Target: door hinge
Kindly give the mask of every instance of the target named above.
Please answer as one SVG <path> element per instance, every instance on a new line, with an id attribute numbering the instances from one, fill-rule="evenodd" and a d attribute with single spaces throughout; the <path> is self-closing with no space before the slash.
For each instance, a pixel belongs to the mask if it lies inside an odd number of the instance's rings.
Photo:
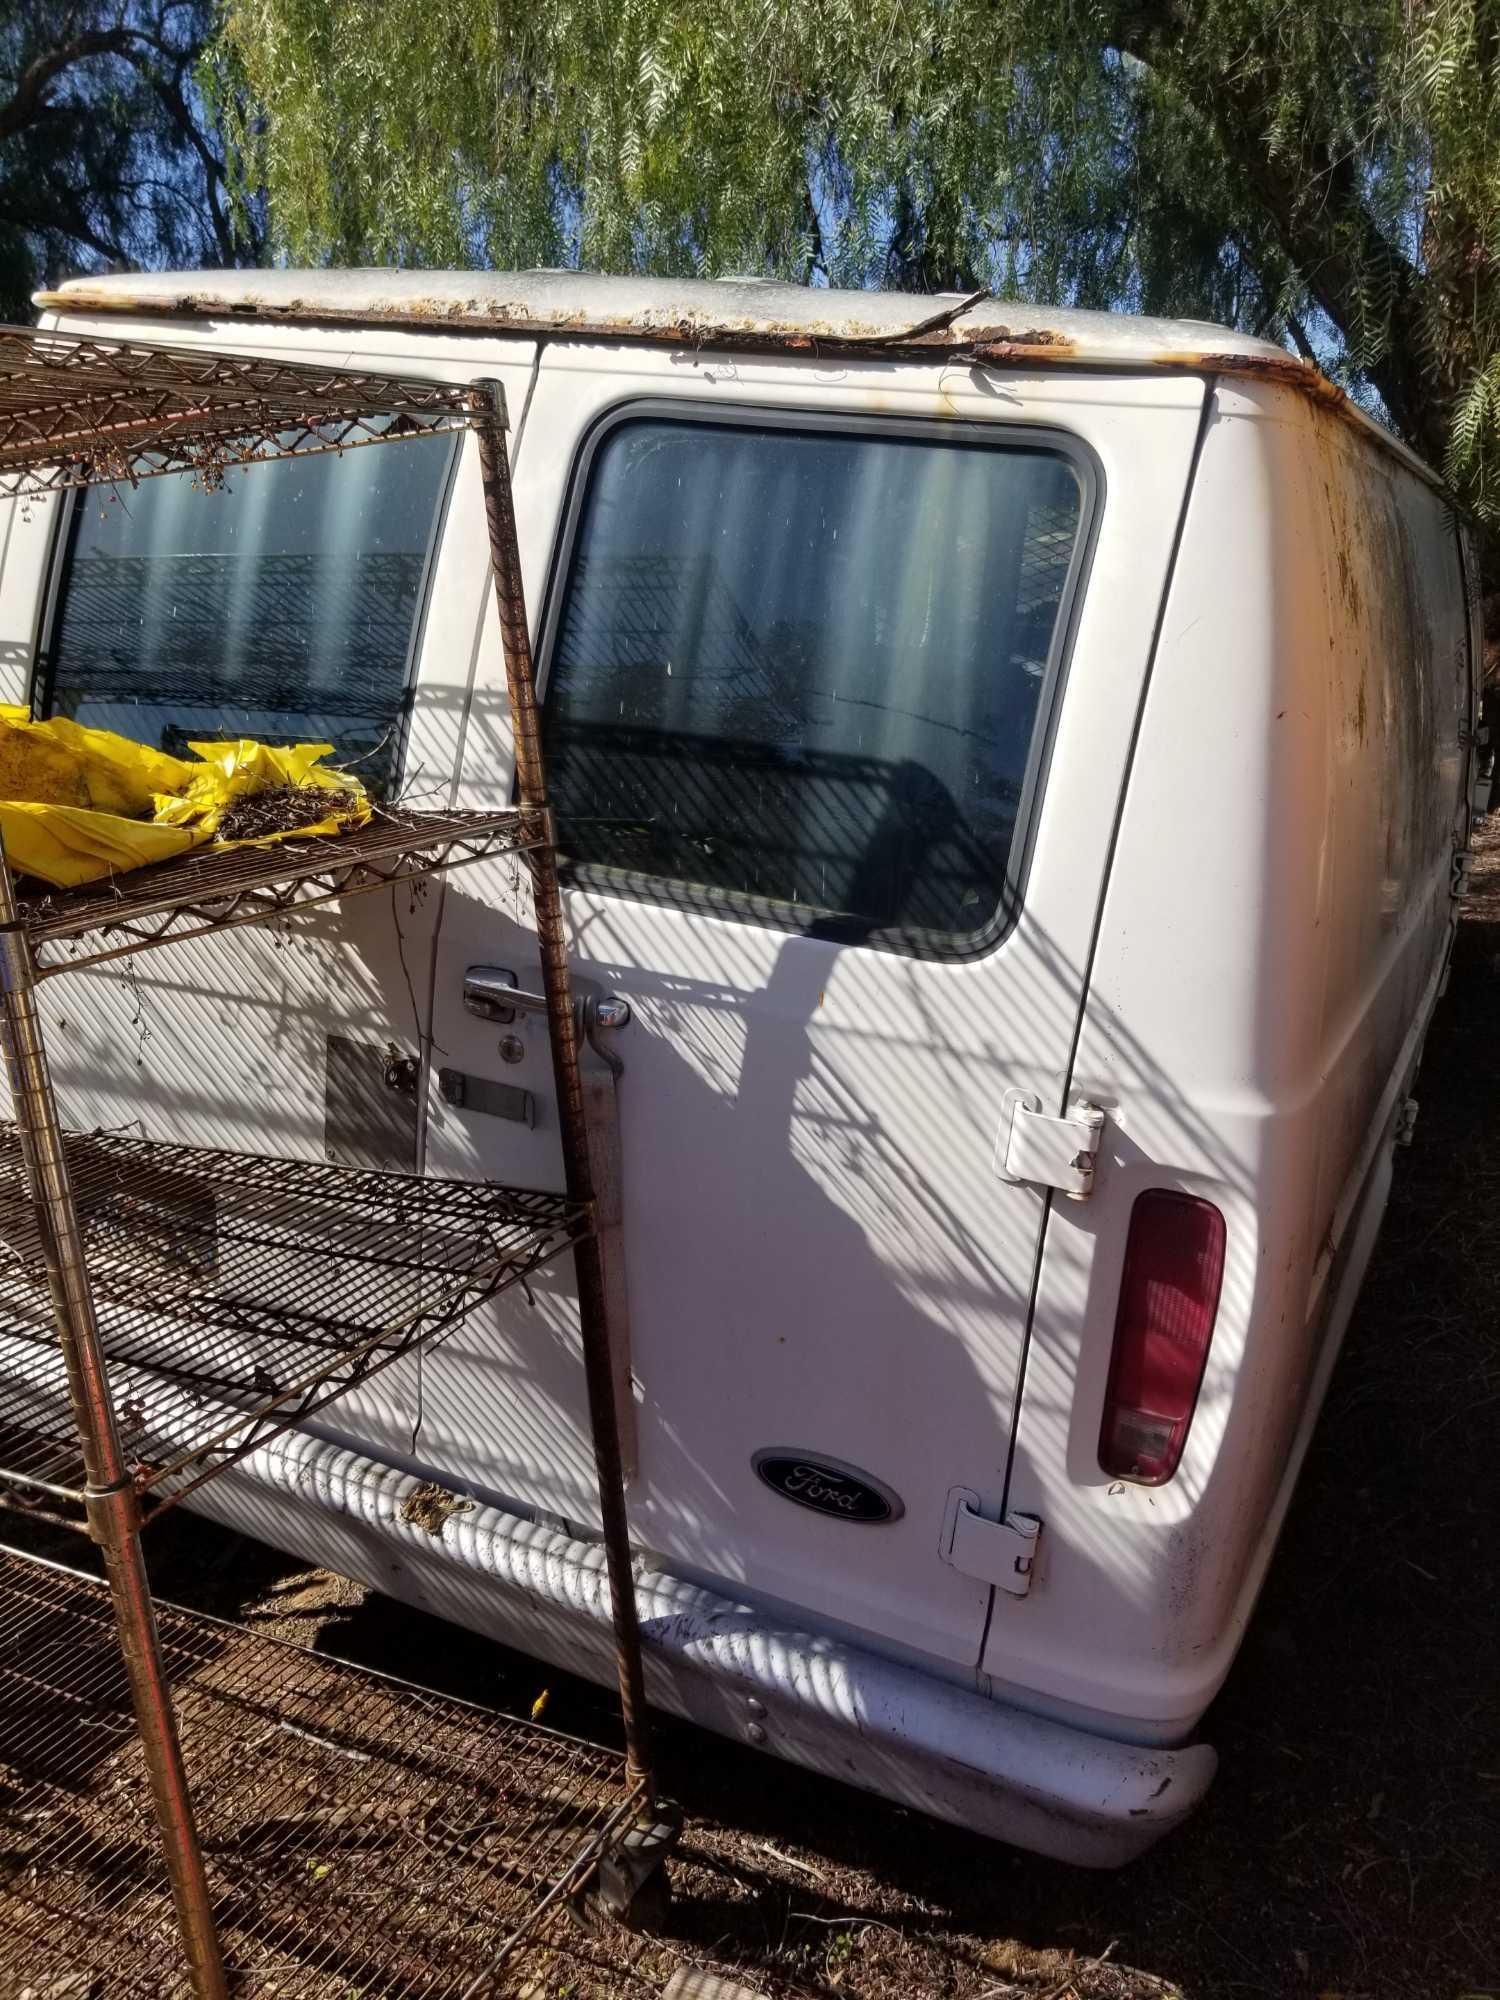
<path id="1" fill-rule="evenodd" d="M 970 1489 L 954 1488 L 949 1493 L 939 1550 L 942 1559 L 958 1570 L 1018 1597 L 1030 1593 L 1034 1561 L 1043 1525 L 1038 1517 L 1017 1513 L 996 1521 L 981 1515 L 979 1495 Z"/>
<path id="2" fill-rule="evenodd" d="M 1473 854 L 1466 848 L 1456 849 L 1452 857 L 1450 872 L 1450 895 L 1455 900 L 1464 900 L 1469 893 Z"/>
<path id="3" fill-rule="evenodd" d="M 1104 1124 L 1104 1112 L 1095 1106 L 1079 1102 L 1066 1117 L 1044 1115 L 1035 1093 L 1013 1088 L 1004 1094 L 994 1160 L 995 1173 L 1007 1181 L 1053 1187 L 1073 1199 L 1086 1199 L 1093 1190 L 1096 1160 Z"/>

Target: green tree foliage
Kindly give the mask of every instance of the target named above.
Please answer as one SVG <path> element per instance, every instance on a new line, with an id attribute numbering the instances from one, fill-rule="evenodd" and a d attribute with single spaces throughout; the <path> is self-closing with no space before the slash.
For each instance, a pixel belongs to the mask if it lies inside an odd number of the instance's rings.
<path id="1" fill-rule="evenodd" d="M 226 190 L 220 145 L 196 85 L 196 68 L 216 13 L 211 0 L 4 0 L 0 7 L 0 318 L 27 320 L 31 289 L 72 269 L 138 262 L 235 262 L 259 250 L 251 206 L 237 223 Z"/>
<path id="2" fill-rule="evenodd" d="M 1381 401 L 1398 429 L 1447 468 L 1482 514 L 1500 520 L 1500 89 L 1500 0 L 828 0 L 339 0 L 227 0 L 220 73 L 264 114 L 233 132 L 246 185 L 265 186 L 279 246 L 294 258 L 417 263 L 566 264 L 667 273 L 768 272 L 795 278 L 932 289 L 986 283 L 1004 295 L 1215 318 L 1288 340 Z"/>

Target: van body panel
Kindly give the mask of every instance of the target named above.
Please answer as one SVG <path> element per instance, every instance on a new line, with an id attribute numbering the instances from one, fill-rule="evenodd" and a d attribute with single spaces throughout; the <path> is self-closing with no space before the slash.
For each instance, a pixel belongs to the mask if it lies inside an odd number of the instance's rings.
<path id="1" fill-rule="evenodd" d="M 995 947 L 946 963 L 577 888 L 567 896 L 576 974 L 631 1001 L 619 1120 L 641 1472 L 630 1499 L 641 1543 L 689 1574 L 953 1669 L 977 1666 L 992 1587 L 938 1556 L 949 1489 L 966 1486 L 999 1504 L 1045 1197 L 993 1170 L 1003 1098 L 1014 1087 L 1060 1108 L 1107 844 L 1205 391 L 1199 379 L 1016 378 L 999 397 L 970 367 L 697 356 L 594 344 L 472 343 L 379 330 L 338 336 L 353 361 L 425 367 L 496 376 L 525 424 L 513 462 L 524 577 L 545 670 L 544 613 L 560 583 L 559 531 L 590 431 L 637 406 L 780 418 L 789 437 L 853 423 L 856 442 L 892 431 L 1011 451 L 1065 445 L 1089 470 L 1087 576 L 1060 653 L 1017 918 Z M 344 1126 L 332 1079 L 362 1059 L 432 1049 L 412 1144 L 429 1171 L 557 1186 L 561 1177 L 542 1022 L 514 1023 L 521 1060 L 501 1063 L 496 1030 L 463 1010 L 467 966 L 500 965 L 537 988 L 523 865 L 510 858 L 473 867 L 422 895 L 366 898 L 271 934 L 250 932 L 121 972 L 107 968 L 57 995 L 64 1115 L 89 1124 L 140 1120 L 153 1135 L 324 1154 Z M 319 1433 L 577 1529 L 597 1526 L 570 1275 L 562 1269 L 482 1310 L 455 1336 L 350 1394 L 318 1421 Z M 406 785 L 472 806 L 509 802 L 512 776 L 500 646 L 486 610 L 486 550 L 470 444 L 453 477 L 417 648 Z M 899 1497 L 897 1518 L 874 1526 L 819 1516 L 758 1479 L 755 1454 L 779 1446 L 852 1467 Z M 444 1102 L 433 1073 L 445 1068 L 532 1094 L 533 1117 L 507 1120 Z M 235 329 L 236 344 L 304 352 L 290 329 Z M 207 1017 L 174 996 L 204 971 L 223 1002 Z"/>
<path id="2" fill-rule="evenodd" d="M 1152 329 L 1093 328 L 1097 365 L 746 348 L 691 343 L 328 318 L 155 316 L 139 287 L 67 328 L 500 382 L 508 402 L 521 555 L 565 856 L 579 843 L 565 895 L 575 977 L 633 1010 L 614 1039 L 636 1468 L 629 1495 L 656 1699 L 736 1736 L 744 1691 L 776 1659 L 796 1689 L 767 1748 L 1041 1851 L 1098 1862 L 1140 1851 L 1202 1793 L 1212 1753 L 1187 1751 L 1137 1814 L 1138 1746 L 1181 1743 L 1224 1677 L 1248 1618 L 1385 1204 L 1392 1146 L 1452 937 L 1451 857 L 1465 841 L 1473 662 L 1455 523 L 1404 455 L 1291 385 L 1258 349 L 1219 380 Z M 539 986 L 523 862 L 516 857 L 42 988 L 64 1118 L 175 1139 L 558 1187 L 562 1175 L 543 1023 L 480 1020 L 462 1002 L 471 965 Z M 596 1610 L 574 1599 L 597 1520 L 570 1271 L 556 1269 L 364 1386 L 190 1504 L 381 1587 L 608 1681 Z M 388 547 L 389 490 L 337 473 L 329 542 L 310 484 L 224 514 L 225 546 L 182 548 L 165 513 L 89 528 L 52 498 L 0 527 L 0 696 L 23 699 L 77 649 L 69 550 L 98 545 L 149 609 L 167 594 L 203 622 L 183 561 L 225 595 L 223 654 L 249 666 L 280 642 L 273 590 L 262 636 L 232 594 L 239 549 L 269 549 L 259 580 L 358 549 L 400 576 L 406 681 L 382 683 L 405 798 L 483 807 L 510 803 L 513 764 L 472 439 L 463 440 L 429 510 Z M 1154 1489 L 1103 1475 L 1097 1449 L 1131 1207 L 1139 1192 L 1165 1186 L 1209 1200 L 1226 1220 L 1225 1277 L 1201 1394 L 1176 1476 Z M 1004 1176 L 1008 1091 L 1053 1117 L 1086 1103 L 1105 1116 L 1088 1200 Z M 1042 1524 L 1030 1577 L 1008 1590 L 945 1559 L 953 1489 Z M 768 1449 L 848 1471 L 894 1503 L 879 1522 L 818 1514 L 756 1475 Z M 388 1514 L 403 1474 L 436 1479 L 478 1502 L 435 1545 Z M 590 770 L 636 860 L 627 876 L 586 852 Z M 99 719 L 153 739 L 175 719 L 147 690 Z M 390 1053 L 425 1058 L 418 1096 L 394 1103 L 380 1081 Z M 841 1694 L 820 1720 L 820 1661 L 837 1661 Z M 993 840 L 1011 826 L 999 901 Z"/>
<path id="3" fill-rule="evenodd" d="M 1242 1635 L 1349 1308 L 1349 1265 L 1363 1266 L 1384 1199 L 1397 1114 L 1414 1074 L 1457 912 L 1449 890 L 1454 852 L 1467 841 L 1465 736 L 1473 698 L 1456 534 L 1439 497 L 1283 390 L 1219 384 L 1207 427 L 1129 782 L 1072 1084 L 1108 1110 L 1107 1165 L 1087 1206 L 1055 1205 L 1049 1219 L 1011 1489 L 1012 1504 L 1048 1521 L 1044 1591 L 993 1620 L 984 1665 L 1019 1699 L 1029 1687 L 1178 1736 L 1191 1728 L 1224 1677 Z M 1203 1386 L 1180 1469 L 1163 1488 L 1109 1480 L 1097 1450 L 1128 1215 L 1141 1190 L 1165 1185 L 1213 1201 L 1227 1220 L 1226 1273 Z"/>
<path id="4" fill-rule="evenodd" d="M 870 419 L 1072 435 L 1101 463 L 1096 535 L 1039 806 L 1020 918 L 994 950 L 967 963 L 936 963 L 575 887 L 566 896 L 578 974 L 629 1000 L 636 1019 L 616 1045 L 627 1069 L 618 1093 L 640 1472 L 630 1503 L 641 1542 L 680 1569 L 956 1664 L 976 1663 L 991 1589 L 936 1556 L 949 1488 L 967 1484 L 999 1499 L 1042 1207 L 1039 1191 L 997 1180 L 992 1167 L 1002 1097 L 1014 1085 L 1059 1104 L 1108 833 L 1098 802 L 1119 786 L 1152 621 L 1135 589 L 1142 562 L 1164 574 L 1201 406 L 1200 383 L 1161 383 L 1144 412 L 1108 384 L 1034 383 L 999 407 L 964 375 L 873 364 L 827 371 L 788 361 L 725 363 L 574 345 L 543 357 L 516 492 L 522 522 L 560 522 L 577 472 L 577 439 L 641 406 L 716 404 L 747 420 L 757 407 L 819 427 L 845 408 Z M 497 869 L 476 869 L 449 887 L 438 950 L 433 1034 L 460 1068 L 484 1063 L 492 1037 L 461 1008 L 462 970 L 476 955 L 526 953 L 525 927 L 495 928 L 508 906 Z M 901 1496 L 901 1518 L 870 1529 L 795 1507 L 755 1477 L 754 1453 L 782 1445 L 858 1468 Z M 427 1159 L 433 1170 L 531 1178 L 549 1133 L 467 1116 L 430 1097 Z M 519 1491 L 569 1520 L 590 1519 L 581 1385 L 566 1367 L 549 1384 L 549 1424 L 566 1424 L 578 1472 L 568 1491 L 540 1464 Z M 508 777 L 472 731 L 460 798 L 479 805 L 503 796 Z M 1110 510 L 1110 489 L 1145 463 L 1152 538 Z M 545 1044 L 535 1024 L 516 1074 L 546 1093 Z M 436 1369 L 428 1369 L 426 1439 L 441 1438 Z M 530 601 L 555 604 L 556 577 L 529 571 Z"/>

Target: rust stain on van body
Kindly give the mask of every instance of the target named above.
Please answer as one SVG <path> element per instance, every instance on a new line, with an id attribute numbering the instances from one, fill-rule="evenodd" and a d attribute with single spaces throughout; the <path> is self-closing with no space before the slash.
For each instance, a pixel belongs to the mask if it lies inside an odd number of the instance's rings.
<path id="1" fill-rule="evenodd" d="M 665 315 L 638 308 L 614 314 L 592 307 L 539 311 L 534 303 L 478 296 L 447 296 L 415 290 L 398 301 L 341 313 L 312 298 L 255 292 L 219 297 L 210 289 L 118 292 L 105 282 L 72 281 L 67 290 L 37 293 L 37 306 L 55 311 L 154 314 L 417 328 L 439 326 L 531 337 L 633 342 L 681 348 L 857 357 L 862 354 L 967 361 L 982 367 L 1077 364 L 1133 372 L 1158 369 L 1274 379 L 1333 409 L 1347 408 L 1345 393 L 1300 358 L 1191 349 L 1143 355 L 1097 353 L 1055 328 L 987 322 L 973 329 L 953 325 L 890 327 L 871 321 Z"/>
<path id="2" fill-rule="evenodd" d="M 317 324 L 326 326 L 461 330 L 522 338 L 649 344 L 685 351 L 968 364 L 979 369 L 1077 367 L 1124 375 L 1164 372 L 1275 383 L 1383 446 L 1434 485 L 1441 484 L 1431 470 L 1310 363 L 1291 353 L 1248 351 L 1215 345 L 1129 348 L 1103 333 L 1065 331 L 1018 316 L 1012 324 L 982 316 L 979 293 L 902 327 L 850 312 L 805 317 L 749 309 L 737 298 L 713 313 L 636 300 L 615 310 L 597 295 L 575 304 L 564 298 L 508 296 L 501 289 L 446 291 L 424 284 L 415 272 L 411 291 L 355 303 L 306 292 L 245 285 L 217 291 L 207 278 L 186 289 L 181 279 L 123 292 L 108 279 L 71 281 L 66 289 L 36 293 L 35 304 L 56 312 Z M 580 284 L 600 283 L 577 273 Z"/>
<path id="3" fill-rule="evenodd" d="M 128 312 L 202 318 L 218 315 L 238 319 L 408 328 L 459 327 L 479 333 L 640 343 L 693 350 L 811 354 L 851 358 L 875 354 L 978 361 L 982 365 L 1011 365 L 1036 360 L 1064 362 L 1075 356 L 1076 343 L 1055 330 L 987 324 L 979 334 L 967 335 L 946 327 L 893 328 L 857 321 L 700 320 L 630 312 L 614 315 L 585 310 L 539 313 L 532 305 L 415 294 L 393 306 L 373 306 L 342 315 L 303 297 L 214 299 L 211 293 L 135 292 L 125 299 L 107 289 L 74 281 L 67 292 L 37 293 L 37 305 L 60 312 Z"/>
<path id="4" fill-rule="evenodd" d="M 1355 409 L 1346 393 L 1312 364 L 1293 354 L 1269 355 L 1182 349 L 1152 356 L 1153 367 L 1269 381 L 1288 388 L 1341 417 L 1352 415 Z"/>

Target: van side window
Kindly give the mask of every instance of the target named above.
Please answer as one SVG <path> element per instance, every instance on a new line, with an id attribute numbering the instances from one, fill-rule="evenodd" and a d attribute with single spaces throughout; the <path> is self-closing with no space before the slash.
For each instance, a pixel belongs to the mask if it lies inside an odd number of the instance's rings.
<path id="1" fill-rule="evenodd" d="M 133 488 L 91 489 L 80 497 L 71 523 L 51 637 L 32 696 L 38 715 L 63 715 L 179 752 L 187 741 L 251 735 L 278 741 L 329 740 L 376 793 L 390 793 L 398 776 L 415 633 L 455 440 L 448 434 L 231 470 L 219 493 L 194 491 L 191 474 L 162 474 Z"/>
<path id="2" fill-rule="evenodd" d="M 1042 705 L 1079 549 L 1085 483 L 1073 460 L 1058 448 L 856 429 L 816 433 L 757 423 L 642 416 L 606 431 L 588 465 L 548 666 L 543 728 L 560 843 L 573 881 L 801 932 L 952 956 L 983 947 L 1007 921 L 1008 873 Z"/>

